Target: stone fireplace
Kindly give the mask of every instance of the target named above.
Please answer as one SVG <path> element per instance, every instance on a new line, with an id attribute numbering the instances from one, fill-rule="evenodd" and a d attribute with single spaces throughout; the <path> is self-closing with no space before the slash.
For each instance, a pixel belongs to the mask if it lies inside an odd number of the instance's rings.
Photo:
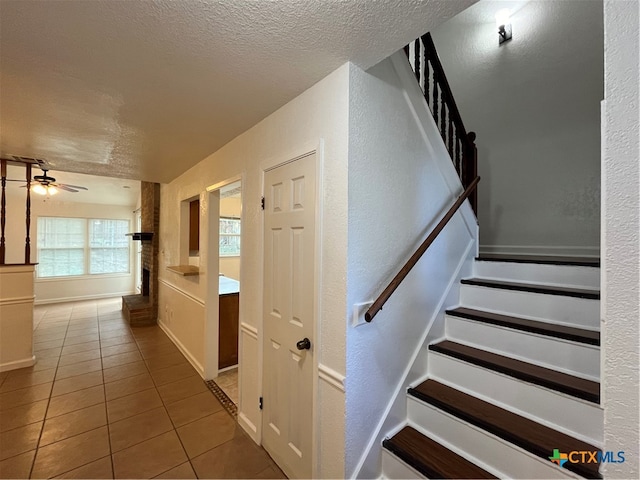
<path id="1" fill-rule="evenodd" d="M 141 232 L 135 232 L 131 234 L 133 241 L 142 241 L 142 259 L 141 263 L 142 275 L 142 285 L 141 294 L 122 297 L 122 309 L 131 326 L 153 325 L 157 323 L 158 307 L 158 253 L 159 241 L 158 237 L 160 212 L 160 187 L 159 183 L 141 182 Z"/>

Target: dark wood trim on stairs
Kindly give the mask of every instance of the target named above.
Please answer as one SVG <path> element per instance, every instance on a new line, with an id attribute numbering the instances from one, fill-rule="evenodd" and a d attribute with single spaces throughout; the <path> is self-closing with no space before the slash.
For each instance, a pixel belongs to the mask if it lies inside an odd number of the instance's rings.
<path id="1" fill-rule="evenodd" d="M 468 346 L 446 340 L 429 346 L 430 350 L 446 355 L 498 372 L 532 383 L 592 402 L 599 403 L 600 399 L 600 384 L 592 381 L 583 379 L 550 369 Z"/>
<path id="2" fill-rule="evenodd" d="M 493 479 L 497 478 L 438 443 L 422 434 L 410 426 L 406 426 L 392 438 L 384 440 L 383 446 L 388 450 L 428 478 L 439 479 L 443 478 L 450 479 Z"/>
<path id="3" fill-rule="evenodd" d="M 447 315 L 468 319 L 480 322 L 537 334 L 596 346 L 600 346 L 600 332 L 582 329 L 568 326 L 532 320 L 462 307 L 457 308 L 445 311 Z"/>
<path id="4" fill-rule="evenodd" d="M 478 261 L 504 262 L 513 263 L 543 264 L 550 265 L 576 266 L 589 267 L 600 267 L 600 259 L 593 257 L 550 256 L 532 255 L 518 255 L 496 254 L 490 254 L 486 253 L 480 255 L 475 259 Z"/>
<path id="5" fill-rule="evenodd" d="M 568 453 L 572 451 L 598 451 L 599 449 L 587 443 L 530 420 L 433 380 L 427 380 L 415 388 L 409 389 L 409 394 L 444 411 L 512 443 L 548 461 L 555 448 L 563 453 Z M 599 472 L 599 463 L 573 463 L 567 462 L 563 467 L 587 478 L 602 478 Z"/>
<path id="6" fill-rule="evenodd" d="M 578 298 L 600 300 L 600 293 L 598 290 L 578 288 L 563 287 L 541 284 L 520 283 L 486 279 L 474 278 L 461 280 L 461 284 L 471 285 L 508 290 L 521 291 L 543 294 L 574 297 Z"/>

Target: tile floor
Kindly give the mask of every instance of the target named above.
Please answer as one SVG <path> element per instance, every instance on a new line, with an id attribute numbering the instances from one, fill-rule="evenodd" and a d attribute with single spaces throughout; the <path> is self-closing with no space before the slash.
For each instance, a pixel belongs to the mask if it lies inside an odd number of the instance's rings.
<path id="1" fill-rule="evenodd" d="M 0 373 L 0 478 L 286 478 L 264 450 L 253 442 L 222 407 L 193 368 L 159 327 L 129 328 L 120 311 L 120 298 L 36 307 L 34 345 L 38 362 L 33 367 Z"/>
<path id="2" fill-rule="evenodd" d="M 233 403 L 237 406 L 238 404 L 238 372 L 237 368 L 234 368 L 221 373 L 215 380 L 215 383 L 220 387 Z"/>

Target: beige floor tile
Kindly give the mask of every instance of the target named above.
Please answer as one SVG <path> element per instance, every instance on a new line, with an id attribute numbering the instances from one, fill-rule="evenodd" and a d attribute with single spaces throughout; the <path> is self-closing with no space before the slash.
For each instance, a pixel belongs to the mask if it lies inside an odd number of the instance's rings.
<path id="1" fill-rule="evenodd" d="M 96 332 L 96 334 L 83 335 L 75 337 L 67 337 L 64 341 L 64 346 L 73 345 L 95 341 L 99 341 L 99 336 Z"/>
<path id="2" fill-rule="evenodd" d="M 75 435 L 89 431 L 107 424 L 106 409 L 103 403 L 95 405 L 52 418 L 47 419 L 45 422 L 39 445 L 41 447 Z"/>
<path id="3" fill-rule="evenodd" d="M 142 361 L 142 358 L 139 352 L 135 351 L 123 353 L 103 358 L 103 362 L 104 368 L 110 368 L 126 364 Z"/>
<path id="4" fill-rule="evenodd" d="M 62 331 L 61 329 L 54 331 L 36 331 L 33 335 L 33 339 L 34 343 L 42 343 L 55 340 L 60 340 L 65 338 L 66 334 L 66 330 Z"/>
<path id="5" fill-rule="evenodd" d="M 113 477 L 111 456 L 109 455 L 93 462 L 57 476 L 56 478 L 67 479 L 112 479 Z"/>
<path id="6" fill-rule="evenodd" d="M 157 387 L 160 395 L 165 405 L 168 405 L 175 402 L 197 394 L 203 392 L 207 392 L 208 388 L 200 377 L 195 375 L 192 375 L 184 379 Z"/>
<path id="7" fill-rule="evenodd" d="M 187 453 L 189 458 L 193 458 L 230 440 L 234 438 L 238 432 L 240 427 L 237 423 L 227 412 L 223 410 L 190 423 L 177 429 L 178 434 Z"/>
<path id="8" fill-rule="evenodd" d="M 47 418 L 51 418 L 98 404 L 105 403 L 103 384 L 93 387 L 58 396 L 51 398 L 47 414 Z"/>
<path id="9" fill-rule="evenodd" d="M 113 321 L 101 321 L 99 329 L 101 333 L 118 331 L 121 333 L 117 336 L 123 335 L 127 335 L 131 333 L 129 326 L 123 321 L 119 321 L 115 320 Z"/>
<path id="10" fill-rule="evenodd" d="M 106 339 L 101 340 L 100 345 L 104 347 L 119 345 L 129 343 L 134 343 L 134 338 L 130 335 L 124 335 L 122 336 L 114 337 Z"/>
<path id="11" fill-rule="evenodd" d="M 100 428 L 78 435 L 69 438 L 38 449 L 32 473 L 32 478 L 49 478 L 74 469 L 109 455 L 109 443 L 107 431 L 107 427 Z"/>
<path id="12" fill-rule="evenodd" d="M 52 394 L 53 397 L 73 392 L 87 388 L 103 384 L 103 374 L 101 370 L 89 373 L 71 377 L 60 380 L 56 380 L 53 387 Z"/>
<path id="13" fill-rule="evenodd" d="M 264 470 L 253 476 L 254 479 L 287 479 L 286 475 L 275 465 L 273 465 L 268 467 Z"/>
<path id="14" fill-rule="evenodd" d="M 59 357 L 54 357 L 42 358 L 39 354 L 36 359 L 36 363 L 31 367 L 27 368 L 33 372 L 51 369 L 55 369 L 58 365 Z"/>
<path id="15" fill-rule="evenodd" d="M 36 355 L 37 360 L 38 359 L 53 358 L 57 358 L 61 355 L 62 347 L 55 347 L 53 348 L 46 349 L 42 350 L 39 350 Z"/>
<path id="16" fill-rule="evenodd" d="M 34 342 L 34 351 L 37 355 L 37 352 L 41 350 L 48 349 L 56 347 L 59 347 L 63 345 L 64 341 L 63 339 L 58 339 L 54 340 L 51 340 L 38 342 Z"/>
<path id="17" fill-rule="evenodd" d="M 67 378 L 92 372 L 102 370 L 102 362 L 100 358 L 97 359 L 86 361 L 65 366 L 59 366 L 57 370 L 56 376 L 56 380 Z"/>
<path id="18" fill-rule="evenodd" d="M 36 451 L 35 449 L 28 452 L 0 461 L 0 479 L 24 479 L 29 478 L 29 476 Z"/>
<path id="19" fill-rule="evenodd" d="M 43 324 L 38 327 L 34 332 L 34 336 L 40 334 L 57 334 L 61 333 L 66 334 L 68 327 L 67 325 L 55 326 Z"/>
<path id="20" fill-rule="evenodd" d="M 142 413 L 162 405 L 162 402 L 156 390 L 154 389 L 150 389 L 136 393 L 107 402 L 108 419 L 111 424 L 128 417 Z"/>
<path id="21" fill-rule="evenodd" d="M 67 345 L 62 348 L 62 355 L 73 354 L 88 351 L 96 350 L 100 349 L 100 341 L 92 341 L 94 342 L 89 342 L 73 345 Z"/>
<path id="22" fill-rule="evenodd" d="M 11 391 L 35 385 L 52 382 L 56 373 L 56 369 L 52 369 L 33 372 L 24 372 L 24 368 L 10 372 L 0 388 L 0 393 Z"/>
<path id="23" fill-rule="evenodd" d="M 50 381 L 49 383 L 37 385 L 5 393 L 0 394 L 0 411 L 2 411 L 19 406 L 28 404 L 42 400 L 48 399 L 53 385 Z"/>
<path id="24" fill-rule="evenodd" d="M 177 381 L 185 378 L 191 375 L 198 375 L 191 365 L 187 363 L 188 364 L 183 364 L 169 367 L 151 372 L 154 381 L 158 386 Z"/>
<path id="25" fill-rule="evenodd" d="M 113 423 L 109 427 L 112 451 L 114 453 L 142 442 L 159 435 L 173 430 L 173 426 L 163 406 Z"/>
<path id="26" fill-rule="evenodd" d="M 177 365 L 188 364 L 188 362 L 180 352 L 176 352 L 165 355 L 150 358 L 146 358 L 145 361 L 150 371 L 160 370 L 168 367 Z"/>
<path id="27" fill-rule="evenodd" d="M 162 474 L 153 478 L 166 479 L 196 479 L 198 478 L 192 468 L 190 462 L 186 462 Z"/>
<path id="28" fill-rule="evenodd" d="M 102 347 L 101 352 L 103 358 L 109 356 L 132 352 L 137 352 L 138 350 L 136 343 L 125 343 L 127 344 L 116 345 L 108 347 Z"/>
<path id="29" fill-rule="evenodd" d="M 98 321 L 94 319 L 83 319 L 81 320 L 72 320 L 69 325 L 68 332 L 80 331 L 88 329 L 98 329 Z M 95 332 L 87 332 L 90 333 L 97 333 Z"/>
<path id="30" fill-rule="evenodd" d="M 124 336 L 128 336 L 130 335 L 128 329 L 118 329 L 114 330 L 110 330 L 102 331 L 100 334 L 101 340 L 107 340 L 111 338 L 116 338 Z"/>
<path id="31" fill-rule="evenodd" d="M 175 432 L 171 431 L 119 452 L 113 454 L 113 458 L 115 478 L 149 478 L 164 472 L 185 462 L 187 459 L 186 455 Z"/>
<path id="32" fill-rule="evenodd" d="M 100 358 L 100 349 L 96 349 L 70 354 L 64 354 L 60 357 L 59 366 L 61 367 L 92 360 Z"/>
<path id="33" fill-rule="evenodd" d="M 211 392 L 204 392 L 184 399 L 166 406 L 169 414 L 175 426 L 178 427 L 186 424 L 198 419 L 212 414 L 222 410 L 222 406 Z"/>
<path id="34" fill-rule="evenodd" d="M 28 451 L 32 450 L 36 448 L 43 422 L 36 423 L 0 433 L 0 461 Z"/>
<path id="35" fill-rule="evenodd" d="M 150 359 L 163 356 L 172 354 L 181 353 L 179 349 L 175 345 L 166 343 L 160 344 L 153 343 L 152 345 L 139 343 L 138 345 L 143 357 L 146 359 Z"/>
<path id="36" fill-rule="evenodd" d="M 9 373 L 10 372 L 0 372 L 0 387 L 1 385 L 7 377 Z"/>
<path id="37" fill-rule="evenodd" d="M 8 430 L 20 427 L 43 420 L 47 409 L 48 400 L 45 399 L 35 402 L 0 411 L 0 431 L 4 432 Z"/>
<path id="38" fill-rule="evenodd" d="M 272 461 L 265 451 L 255 444 L 245 435 L 241 435 L 195 458 L 191 462 L 199 478 L 219 479 L 224 478 L 252 478 L 270 466 Z"/>
<path id="39" fill-rule="evenodd" d="M 107 401 L 113 400 L 121 397 L 145 390 L 155 387 L 151 377 L 148 373 L 143 373 L 143 374 L 130 377 L 105 384 L 105 392 Z"/>
<path id="40" fill-rule="evenodd" d="M 105 383 L 120 380 L 129 377 L 142 374 L 148 372 L 146 365 L 142 362 L 136 362 L 103 370 L 103 374 Z"/>
<path id="41" fill-rule="evenodd" d="M 98 327 L 94 326 L 88 327 L 83 325 L 82 328 L 71 328 L 67 331 L 66 338 L 70 338 L 88 335 L 94 335 L 99 333 Z"/>

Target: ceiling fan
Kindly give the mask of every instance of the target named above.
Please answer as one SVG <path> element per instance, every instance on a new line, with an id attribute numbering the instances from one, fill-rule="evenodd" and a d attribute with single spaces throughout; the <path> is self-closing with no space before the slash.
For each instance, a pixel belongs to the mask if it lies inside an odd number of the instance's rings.
<path id="1" fill-rule="evenodd" d="M 88 190 L 86 187 L 61 183 L 57 182 L 55 178 L 47 175 L 48 169 L 41 165 L 43 175 L 34 175 L 31 190 L 35 193 L 42 195 L 55 195 L 60 190 L 76 193 L 80 190 Z M 24 180 L 5 179 L 8 181 L 15 181 L 26 182 Z M 26 188 L 26 184 L 22 186 Z"/>

